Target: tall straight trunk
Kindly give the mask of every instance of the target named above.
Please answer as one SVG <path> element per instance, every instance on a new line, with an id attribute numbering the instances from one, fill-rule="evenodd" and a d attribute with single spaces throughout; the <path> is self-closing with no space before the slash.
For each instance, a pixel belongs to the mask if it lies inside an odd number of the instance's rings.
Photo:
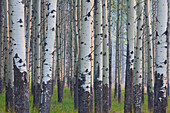
<path id="1" fill-rule="evenodd" d="M 81 113 L 89 113 L 90 111 L 90 93 L 91 69 L 91 43 L 92 31 L 91 33 L 92 25 L 92 19 L 91 12 L 92 14 L 91 10 L 93 6 L 93 0 L 89 1 L 82 1 L 82 19 L 81 26 L 82 26 L 81 30 L 81 34 L 80 43 L 81 41 L 80 48 L 80 54 L 79 52 L 80 58 L 80 75 L 78 79 L 78 83 L 79 83 L 78 87 L 79 103 L 78 112 Z"/>
<path id="2" fill-rule="evenodd" d="M 12 4 L 13 12 L 13 32 L 12 30 L 13 38 L 13 56 L 14 74 L 14 84 L 15 102 L 15 109 L 17 113 L 29 113 L 29 103 L 28 90 L 29 85 L 27 76 L 26 61 L 26 51 L 24 47 L 25 47 L 25 33 L 24 16 L 24 3 L 19 0 L 13 0 L 13 6 Z"/>
<path id="3" fill-rule="evenodd" d="M 102 21 L 103 25 L 102 23 L 103 31 L 103 112 L 105 113 L 109 113 L 109 45 L 108 47 L 109 42 L 108 31 L 108 26 L 107 11 L 107 0 L 102 0 L 102 11 L 103 19 Z"/>
<path id="4" fill-rule="evenodd" d="M 145 60 L 146 62 L 145 55 L 145 51 L 146 47 L 144 46 L 146 46 L 145 42 L 146 40 L 145 39 L 146 35 L 145 37 L 145 31 L 147 30 L 143 29 L 143 33 L 142 46 L 142 98 L 141 96 L 142 100 L 142 104 L 144 104 L 144 100 L 145 86 Z M 145 20 L 144 18 L 144 24 L 145 22 L 146 18 Z M 146 25 L 145 24 L 145 26 L 146 26 Z"/>
<path id="5" fill-rule="evenodd" d="M 4 11 L 5 15 L 4 13 L 5 18 L 4 23 L 4 45 L 5 43 L 4 48 L 4 56 L 5 54 L 4 58 L 5 57 L 4 61 L 5 59 L 4 64 L 4 68 L 5 84 L 5 91 L 6 97 L 5 95 L 6 103 L 6 110 L 7 112 L 10 108 L 10 98 L 9 100 L 10 96 L 10 92 L 9 94 L 10 90 L 10 86 L 9 88 L 10 83 L 9 66 L 8 67 L 9 63 L 9 13 L 8 13 L 9 11 L 8 0 L 5 0 L 4 3 Z"/>
<path id="6" fill-rule="evenodd" d="M 13 62 L 13 41 L 12 26 L 13 28 L 12 19 L 12 6 L 13 0 L 9 0 L 8 6 L 9 8 L 9 73 L 8 90 L 9 88 L 8 93 L 9 106 L 12 112 L 13 110 L 14 112 L 14 77 Z"/>
<path id="7" fill-rule="evenodd" d="M 127 48 L 128 52 L 127 50 L 127 60 L 126 71 L 125 88 L 125 94 L 124 109 L 124 113 L 132 113 L 133 94 L 133 79 L 134 63 L 134 42 L 136 30 L 133 28 L 136 28 L 136 24 L 135 22 L 136 16 L 136 12 L 134 8 L 135 5 L 136 7 L 136 1 L 134 0 L 129 0 L 131 1 L 128 0 L 127 3 L 127 37 L 128 41 Z"/>
<path id="8" fill-rule="evenodd" d="M 137 9 L 137 42 L 135 49 L 136 47 L 135 54 L 135 65 L 134 69 L 133 86 L 133 95 L 134 101 L 133 99 L 134 108 L 134 112 L 137 113 L 141 113 L 141 105 L 142 89 L 142 47 L 143 31 L 143 16 L 144 8 L 144 4 L 142 0 L 138 0 Z"/>
<path id="9" fill-rule="evenodd" d="M 47 22 L 47 36 L 45 40 L 45 50 L 43 68 L 42 83 L 41 96 L 41 100 L 39 109 L 39 113 L 46 113 L 50 112 L 51 93 L 52 79 L 52 59 L 54 50 L 54 46 L 56 30 L 56 6 L 57 0 L 48 0 L 48 6 L 49 4 L 48 11 Z"/>
<path id="10" fill-rule="evenodd" d="M 103 40 L 102 23 L 102 0 L 96 0 L 98 1 L 94 1 L 94 32 L 95 42 L 94 42 L 95 44 L 94 49 L 95 47 L 94 56 L 94 60 L 95 58 L 94 65 L 94 73 L 95 77 L 94 79 L 94 83 L 95 89 L 94 87 L 95 95 L 95 112 L 97 113 L 101 113 L 102 111 L 102 92 L 103 94 L 102 87 L 103 85 L 102 84 L 103 78 L 102 80 L 103 74 Z"/>
<path id="11" fill-rule="evenodd" d="M 114 98 L 118 97 L 117 96 L 118 90 L 118 80 L 120 80 L 120 72 L 119 74 L 120 70 L 120 66 L 119 68 L 120 64 L 119 61 L 120 57 L 119 59 L 120 54 L 119 49 L 120 51 L 120 10 L 121 12 L 120 7 L 121 3 L 120 5 L 120 0 L 118 0 L 117 5 L 117 18 L 116 33 L 116 56 L 115 60 L 116 58 L 115 63 L 115 87 Z"/>
<path id="12" fill-rule="evenodd" d="M 74 74 L 74 109 L 77 109 L 78 107 L 78 65 L 79 51 L 79 42 L 78 37 L 79 39 L 78 34 L 78 23 L 77 19 L 78 21 L 77 16 L 78 16 L 77 13 L 77 7 L 78 3 L 77 0 L 74 0 L 73 3 L 74 4 L 73 8 L 73 12 L 74 18 L 73 17 L 74 21 L 74 29 L 75 43 L 75 53 L 74 54 L 75 58 L 75 62 L 74 66 L 75 64 L 74 69 L 75 69 Z"/>
<path id="13" fill-rule="evenodd" d="M 151 1 L 149 0 L 145 0 L 145 8 L 146 22 L 147 26 L 146 27 L 147 33 L 146 37 L 147 35 L 146 39 L 147 37 L 147 42 L 148 46 L 147 44 L 148 59 L 147 57 L 148 63 L 148 71 L 147 84 L 148 100 L 148 107 L 151 112 L 153 110 L 154 102 L 154 93 L 153 78 L 153 53 L 152 38 L 152 28 L 151 23 L 152 25 L 151 20 L 151 8 L 150 10 L 151 5 Z"/>
<path id="14" fill-rule="evenodd" d="M 41 77 L 40 73 L 41 67 L 40 69 L 41 65 L 40 67 L 41 59 L 41 55 L 40 46 L 41 38 L 40 33 L 41 25 L 40 27 L 41 23 L 41 1 L 39 0 L 40 1 L 36 1 L 35 8 L 36 8 L 34 13 L 35 13 L 36 18 L 35 19 L 35 68 L 34 66 L 35 71 L 35 75 L 34 80 L 35 78 L 34 82 L 35 80 L 35 88 L 34 92 L 33 105 L 34 107 L 38 107 L 39 106 L 40 96 L 40 90 L 41 86 L 40 83 Z"/>
<path id="15" fill-rule="evenodd" d="M 31 34 L 32 43 L 32 47 L 31 45 L 32 49 L 31 48 L 32 52 L 32 63 L 31 70 L 32 68 L 31 73 L 32 76 L 31 77 L 31 91 L 34 96 L 35 90 L 35 36 L 36 38 L 35 33 L 35 26 L 36 22 L 35 24 L 36 20 L 35 22 L 36 17 L 35 14 L 36 13 L 35 9 L 36 1 L 33 1 L 32 6 L 32 10 L 33 8 L 32 13 L 32 23 L 31 32 L 32 36 Z"/>
<path id="16" fill-rule="evenodd" d="M 28 10 L 28 15 L 27 22 L 28 20 L 27 28 L 26 41 L 27 41 L 26 50 L 26 58 L 27 62 L 26 60 L 27 64 L 27 72 L 29 80 L 30 78 L 30 45 L 31 41 L 30 43 L 31 39 L 31 33 L 32 19 L 32 0 L 29 0 L 28 4 L 28 8 L 29 12 Z"/>
<path id="17" fill-rule="evenodd" d="M 109 0 L 111 1 L 108 3 L 110 3 L 109 8 L 109 109 L 111 109 L 112 101 L 112 10 L 113 0 Z"/>
<path id="18" fill-rule="evenodd" d="M 157 0 L 151 0 L 153 1 L 152 4 L 152 16 L 153 14 L 152 18 L 153 16 L 152 25 L 152 33 L 153 41 L 152 39 L 153 51 L 153 72 L 157 71 L 156 70 L 156 35 L 157 23 L 156 25 L 157 19 L 157 2 L 158 4 Z"/>
<path id="19" fill-rule="evenodd" d="M 167 36 L 168 28 L 167 30 L 168 14 L 168 4 L 167 0 L 158 0 L 157 18 L 157 30 L 156 47 L 156 64 L 155 81 L 154 90 L 155 94 L 154 103 L 154 113 L 166 113 L 166 91 L 167 91 L 166 87 L 167 71 L 166 72 L 167 66 Z"/>
<path id="20" fill-rule="evenodd" d="M 4 15 L 3 17 L 4 13 L 4 8 L 2 7 L 0 9 L 0 26 L 1 24 L 0 29 L 0 38 L 1 36 L 0 41 L 0 94 L 4 93 L 3 92 L 4 84 L 4 65 L 3 60 L 4 56 L 3 58 L 4 54 L 3 55 L 4 51 L 4 48 L 3 50 L 4 46 Z M 2 6 L 4 5 L 4 2 L 1 0 L 0 2 L 0 6 Z"/>

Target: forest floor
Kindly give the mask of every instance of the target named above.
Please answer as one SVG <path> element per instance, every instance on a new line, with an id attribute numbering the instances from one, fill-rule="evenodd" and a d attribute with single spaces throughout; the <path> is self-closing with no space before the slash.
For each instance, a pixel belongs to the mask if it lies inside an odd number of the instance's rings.
<path id="1" fill-rule="evenodd" d="M 73 94 L 71 97 L 69 89 L 67 88 L 64 89 L 64 96 L 62 104 L 61 102 L 60 104 L 57 100 L 57 89 L 55 86 L 54 90 L 51 100 L 51 108 L 50 113 L 78 113 L 77 110 L 74 110 L 74 98 Z M 121 103 L 118 103 L 118 99 L 114 99 L 113 97 L 112 102 L 112 107 L 110 111 L 110 113 L 124 113 L 124 91 L 122 91 L 122 97 L 121 95 L 122 100 Z M 5 93 L 4 93 L 0 95 L 0 113 L 5 113 Z M 38 109 L 33 109 L 33 97 L 30 93 L 29 99 L 30 113 L 38 113 Z M 142 113 L 149 113 L 149 112 L 147 108 L 147 96 L 145 93 L 145 102 L 146 103 L 142 104 Z M 167 113 L 170 113 L 170 96 L 168 99 L 168 104 L 169 106 L 167 108 Z M 114 93 L 113 91 L 112 96 Z"/>

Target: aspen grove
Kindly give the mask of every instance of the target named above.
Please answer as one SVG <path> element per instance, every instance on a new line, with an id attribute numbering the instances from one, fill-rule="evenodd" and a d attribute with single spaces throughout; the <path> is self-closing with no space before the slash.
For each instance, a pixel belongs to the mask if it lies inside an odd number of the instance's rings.
<path id="1" fill-rule="evenodd" d="M 170 22 L 170 0 L 0 0 L 0 113 L 91 113 L 170 113 Z"/>

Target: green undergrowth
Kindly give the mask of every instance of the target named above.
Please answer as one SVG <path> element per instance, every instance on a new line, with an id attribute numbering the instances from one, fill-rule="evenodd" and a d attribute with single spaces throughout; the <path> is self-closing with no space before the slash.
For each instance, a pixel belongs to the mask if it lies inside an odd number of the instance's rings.
<path id="1" fill-rule="evenodd" d="M 64 96 L 62 104 L 61 102 L 60 104 L 57 100 L 57 89 L 55 86 L 54 90 L 51 100 L 51 104 L 50 113 L 78 113 L 77 110 L 74 110 L 74 96 L 71 96 L 70 93 L 69 88 L 65 88 L 64 91 Z M 124 113 L 124 91 L 122 91 L 121 99 L 121 103 L 119 103 L 117 97 L 116 99 L 112 98 L 112 107 L 110 111 L 110 113 Z M 0 113 L 5 113 L 5 93 L 4 93 L 0 95 Z M 33 110 L 33 97 L 30 92 L 29 101 L 29 107 L 30 113 L 38 113 L 38 109 L 34 108 Z M 145 93 L 145 102 L 146 103 L 142 104 L 142 113 L 150 113 L 147 108 L 147 96 Z M 170 113 L 170 98 L 169 96 L 168 102 L 167 113 Z M 114 93 L 115 92 L 112 92 L 112 96 Z"/>

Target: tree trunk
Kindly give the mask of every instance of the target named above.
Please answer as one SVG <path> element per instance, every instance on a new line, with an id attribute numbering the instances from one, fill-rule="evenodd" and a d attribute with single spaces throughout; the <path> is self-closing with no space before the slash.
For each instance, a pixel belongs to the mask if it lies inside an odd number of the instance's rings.
<path id="1" fill-rule="evenodd" d="M 146 34 L 147 38 L 147 42 L 148 46 L 147 44 L 148 49 L 147 47 L 148 56 L 147 61 L 148 59 L 148 71 L 147 84 L 148 100 L 148 109 L 151 111 L 153 111 L 154 101 L 154 93 L 153 78 L 153 53 L 152 38 L 152 30 L 151 23 L 152 25 L 151 20 L 151 8 L 150 10 L 151 5 L 151 1 L 149 0 L 145 0 L 145 9 L 146 21 L 147 25 L 146 23 L 147 27 L 146 25 L 147 35 Z"/>
<path id="2" fill-rule="evenodd" d="M 135 65 L 134 69 L 133 86 L 133 92 L 134 102 L 133 100 L 134 108 L 134 112 L 137 113 L 141 113 L 141 105 L 142 89 L 142 47 L 143 31 L 143 18 L 144 6 L 144 2 L 143 4 L 142 0 L 138 0 L 137 11 L 137 43 L 135 49 L 136 47 L 135 56 Z"/>
<path id="3" fill-rule="evenodd" d="M 40 24 L 41 26 L 41 1 L 39 0 L 40 1 L 36 1 L 35 8 L 36 8 L 34 13 L 35 13 L 36 18 L 35 19 L 35 68 L 34 66 L 35 72 L 35 91 L 34 89 L 35 93 L 34 91 L 33 106 L 35 107 L 39 107 L 40 95 L 41 86 L 40 83 L 41 77 L 40 73 L 41 67 L 41 53 L 40 49 L 41 39 L 40 31 L 41 27 Z"/>
<path id="4" fill-rule="evenodd" d="M 4 16 L 4 11 L 3 7 L 1 7 L 0 10 L 0 26 L 1 24 L 0 29 L 0 38 L 1 36 L 0 41 L 0 94 L 4 93 L 3 92 L 4 86 L 4 60 L 3 62 L 4 56 L 4 48 L 3 50 L 4 46 L 4 18 L 3 14 Z M 0 2 L 0 6 L 2 6 L 4 5 L 4 2 L 1 0 Z"/>
<path id="5" fill-rule="evenodd" d="M 157 20 L 157 30 L 156 47 L 156 64 L 155 81 L 155 85 L 154 90 L 155 94 L 154 103 L 154 113 L 166 113 L 166 84 L 167 70 L 166 72 L 167 66 L 167 33 L 168 11 L 168 5 L 167 0 L 158 0 Z"/>
<path id="6" fill-rule="evenodd" d="M 133 28 L 136 28 L 136 24 L 135 22 L 136 16 L 136 12 L 134 8 L 136 5 L 136 1 L 134 0 L 129 0 L 131 1 L 127 1 L 127 36 L 128 40 L 127 49 L 128 50 L 127 53 L 127 60 L 126 71 L 125 88 L 125 94 L 124 109 L 124 113 L 132 113 L 133 94 L 133 75 L 134 71 L 133 73 L 134 67 L 134 44 L 135 34 L 136 30 Z"/>
<path id="7" fill-rule="evenodd" d="M 82 24 L 81 34 L 80 43 L 81 41 L 80 48 L 80 54 L 79 52 L 80 58 L 80 75 L 78 80 L 79 86 L 78 90 L 79 99 L 79 103 L 78 112 L 81 113 L 89 113 L 90 111 L 90 93 L 91 69 L 91 39 L 92 35 L 91 28 L 92 30 L 91 22 L 92 24 L 92 19 L 91 12 L 92 14 L 91 10 L 93 6 L 93 1 L 82 1 L 82 14 L 83 16 L 81 26 Z"/>
<path id="8" fill-rule="evenodd" d="M 98 1 L 94 1 L 94 30 L 95 44 L 94 48 L 95 46 L 94 57 L 95 61 L 94 62 L 94 73 L 95 77 L 94 81 L 95 89 L 94 87 L 95 95 L 95 112 L 97 113 L 101 113 L 102 111 L 102 92 L 103 94 L 102 87 L 103 85 L 102 84 L 103 78 L 102 80 L 103 74 L 103 40 L 102 23 L 102 0 L 96 0 Z"/>
<path id="9" fill-rule="evenodd" d="M 14 46 L 13 52 L 13 56 L 14 74 L 14 83 L 15 101 L 15 109 L 17 113 L 29 113 L 29 108 L 28 87 L 29 85 L 27 76 L 26 61 L 26 51 L 24 47 L 25 47 L 25 35 L 24 18 L 24 3 L 19 0 L 13 0 L 13 6 L 12 4 L 13 10 L 13 48 Z"/>
<path id="10" fill-rule="evenodd" d="M 109 113 L 109 48 L 108 43 L 109 45 L 108 29 L 108 25 L 107 12 L 107 0 L 102 0 L 102 9 L 103 25 L 102 23 L 103 31 L 103 113 Z"/>
<path id="11" fill-rule="evenodd" d="M 55 0 L 48 0 L 48 6 L 49 4 L 48 10 L 48 14 L 49 14 L 47 18 L 47 36 L 45 40 L 45 47 L 43 69 L 42 82 L 41 99 L 39 110 L 39 113 L 46 113 L 50 112 L 51 93 L 52 79 L 52 60 L 54 49 L 55 36 L 56 32 L 55 33 L 56 29 L 56 6 L 57 1 Z"/>
<path id="12" fill-rule="evenodd" d="M 111 109 L 112 101 L 112 10 L 113 0 L 109 0 L 111 1 L 108 3 L 110 3 L 109 8 L 109 111 Z"/>

